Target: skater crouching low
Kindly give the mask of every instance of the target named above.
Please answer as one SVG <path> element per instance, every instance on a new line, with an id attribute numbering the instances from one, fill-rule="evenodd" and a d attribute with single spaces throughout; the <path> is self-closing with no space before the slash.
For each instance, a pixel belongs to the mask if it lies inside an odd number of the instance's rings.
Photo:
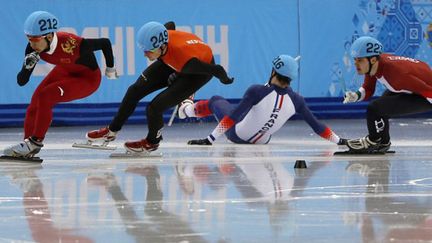
<path id="1" fill-rule="evenodd" d="M 114 59 L 110 40 L 106 38 L 92 39 L 83 38 L 71 33 L 58 31 L 59 27 L 59 20 L 52 14 L 45 11 L 37 11 L 29 15 L 24 24 L 24 32 L 28 40 L 23 66 L 17 77 L 17 81 L 20 86 L 24 86 L 28 82 L 37 62 L 41 59 L 55 66 L 36 88 L 26 112 L 24 123 L 24 141 L 4 149 L 4 155 L 21 158 L 31 158 L 41 150 L 45 136 L 51 123 L 53 114 L 52 109 L 58 103 L 67 102 L 87 97 L 97 90 L 101 81 L 101 73 L 93 51 L 102 50 L 106 61 L 105 75 L 110 79 L 116 79 L 117 75 L 114 65 Z"/>
<path id="2" fill-rule="evenodd" d="M 141 99 L 158 90 L 164 89 L 150 101 L 146 109 L 148 124 L 148 134 L 144 139 L 124 143 L 127 153 L 147 154 L 158 149 L 162 137 L 163 119 L 163 113 L 170 108 L 175 106 L 189 97 L 209 82 L 213 76 L 217 78 L 224 84 L 229 84 L 233 82 L 233 78 L 229 78 L 224 68 L 220 65 L 214 63 L 213 53 L 210 47 L 194 34 L 175 30 L 175 24 L 169 21 L 166 25 L 156 22 L 149 22 L 141 27 L 137 34 L 137 46 L 142 50 L 145 57 L 154 62 L 146 68 L 136 81 L 128 89 L 115 116 L 109 126 L 87 133 L 88 144 L 79 145 L 74 147 L 95 148 L 94 141 L 103 141 L 102 148 L 115 139 L 117 133 L 122 127 L 133 112 Z"/>
<path id="3" fill-rule="evenodd" d="M 367 119 L 368 135 L 362 138 L 349 140 L 347 144 L 351 153 L 364 153 L 368 154 L 379 153 L 385 153 L 389 150 L 391 143 L 389 129 L 389 118 L 402 115 L 415 114 L 430 111 L 432 110 L 432 71 L 427 63 L 412 58 L 387 54 L 383 53 L 383 45 L 377 40 L 368 36 L 363 36 L 354 41 L 351 48 L 351 54 L 354 59 L 355 66 L 358 74 L 365 75 L 362 87 L 357 92 L 349 91 L 345 93 L 344 103 L 356 102 L 366 100 L 374 94 L 377 80 L 383 84 L 387 89 L 380 97 L 368 104 L 367 109 Z"/>

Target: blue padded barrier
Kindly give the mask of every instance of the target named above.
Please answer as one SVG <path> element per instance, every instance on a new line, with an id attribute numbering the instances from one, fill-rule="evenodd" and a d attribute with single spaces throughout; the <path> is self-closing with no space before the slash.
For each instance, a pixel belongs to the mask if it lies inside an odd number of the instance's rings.
<path id="1" fill-rule="evenodd" d="M 54 116 L 52 126 L 72 126 L 95 125 L 107 125 L 115 115 L 120 103 L 86 104 L 78 104 L 70 103 L 68 104 L 59 104 L 54 109 Z M 342 98 L 305 98 L 306 102 L 313 113 L 320 119 L 352 119 L 365 118 L 366 109 L 368 102 L 362 102 L 347 104 L 342 104 Z M 0 105 L 0 127 L 18 127 L 23 126 L 23 122 L 27 105 L 25 104 L 9 104 L 5 105 Z M 135 111 L 129 119 L 127 124 L 143 124 L 147 123 L 145 112 L 146 102 L 142 102 L 138 106 Z M 429 112 L 408 117 L 432 117 L 432 112 Z M 164 121 L 167 122 L 172 114 L 172 108 L 164 114 Z M 205 119 L 199 119 L 201 121 L 215 121 L 214 117 L 210 117 Z M 229 101 L 234 104 L 238 103 L 240 99 L 230 99 Z M 300 119 L 299 115 L 295 115 L 292 119 Z M 188 121 L 198 121 L 198 119 L 185 119 Z M 175 119 L 175 122 L 182 122 L 182 120 Z"/>

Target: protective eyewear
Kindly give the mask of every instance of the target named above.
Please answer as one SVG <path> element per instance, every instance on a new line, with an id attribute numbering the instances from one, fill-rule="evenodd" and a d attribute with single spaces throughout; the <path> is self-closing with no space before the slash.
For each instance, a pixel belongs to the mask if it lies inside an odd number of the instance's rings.
<path id="1" fill-rule="evenodd" d="M 157 52 L 157 50 L 160 48 L 154 48 L 156 49 L 147 50 L 149 51 L 145 51 L 143 52 L 147 55 Z"/>
<path id="2" fill-rule="evenodd" d="M 44 36 L 27 36 L 28 40 L 31 42 L 38 42 L 46 37 Z"/>

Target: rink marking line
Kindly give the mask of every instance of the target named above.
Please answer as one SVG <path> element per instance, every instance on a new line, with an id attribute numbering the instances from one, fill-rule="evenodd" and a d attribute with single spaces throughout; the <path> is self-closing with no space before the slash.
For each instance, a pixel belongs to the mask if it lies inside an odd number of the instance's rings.
<path id="1" fill-rule="evenodd" d="M 417 186 L 428 187 L 432 187 L 432 177 L 428 177 L 424 178 L 411 180 L 408 182 L 408 184 Z M 431 181 L 431 184 L 420 184 L 417 182 L 421 182 L 426 181 L 429 180 Z"/>

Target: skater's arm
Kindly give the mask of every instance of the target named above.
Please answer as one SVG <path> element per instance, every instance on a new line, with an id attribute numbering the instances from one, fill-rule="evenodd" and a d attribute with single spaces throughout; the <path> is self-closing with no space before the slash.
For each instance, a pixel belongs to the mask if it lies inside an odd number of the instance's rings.
<path id="1" fill-rule="evenodd" d="M 90 67 L 97 65 L 94 59 L 93 54 L 92 56 L 85 53 L 93 53 L 93 51 L 102 50 L 105 58 L 106 64 L 105 76 L 109 79 L 114 79 L 118 78 L 117 72 L 114 66 L 114 58 L 111 43 L 108 38 L 101 38 L 97 39 L 83 39 L 81 45 L 80 52 L 83 57 L 87 57 L 91 56 L 93 58 L 89 59 L 85 58 L 79 62 L 86 63 L 86 62 L 91 65 L 86 65 Z"/>
<path id="2" fill-rule="evenodd" d="M 112 68 L 114 67 L 114 59 L 111 42 L 108 38 L 104 38 L 92 39 L 84 38 L 81 43 L 80 50 L 81 55 L 85 53 L 97 51 L 98 50 L 102 50 L 103 53 L 105 58 L 106 64 L 107 67 Z"/>
<path id="3" fill-rule="evenodd" d="M 364 79 L 364 82 L 361 88 L 358 90 L 361 94 L 361 95 L 358 101 L 368 100 L 374 94 L 376 86 L 376 78 L 366 75 Z"/>
<path id="4" fill-rule="evenodd" d="M 26 60 L 28 56 L 29 55 L 35 51 L 31 48 L 30 44 L 28 44 L 25 51 L 25 57 L 26 57 L 23 63 L 22 67 L 20 71 L 17 75 L 17 82 L 19 86 L 23 86 L 28 83 L 28 82 L 33 71 L 35 67 L 36 63 L 31 67 L 31 65 L 26 65 L 26 61 L 28 63 Z"/>
<path id="5" fill-rule="evenodd" d="M 220 80 L 223 84 L 229 84 L 233 82 L 235 78 L 229 78 L 224 68 L 220 65 L 206 63 L 199 60 L 198 58 L 194 57 L 189 60 L 183 67 L 181 71 L 181 73 L 190 74 L 199 74 L 210 75 L 214 76 Z"/>
<path id="6" fill-rule="evenodd" d="M 299 105 L 296 109 L 297 113 L 301 114 L 310 127 L 314 130 L 314 132 L 323 138 L 337 144 L 341 143 L 341 138 L 335 133 L 327 126 L 323 123 L 321 122 L 315 117 L 307 106 L 305 102 L 303 97 L 299 97 Z"/>

